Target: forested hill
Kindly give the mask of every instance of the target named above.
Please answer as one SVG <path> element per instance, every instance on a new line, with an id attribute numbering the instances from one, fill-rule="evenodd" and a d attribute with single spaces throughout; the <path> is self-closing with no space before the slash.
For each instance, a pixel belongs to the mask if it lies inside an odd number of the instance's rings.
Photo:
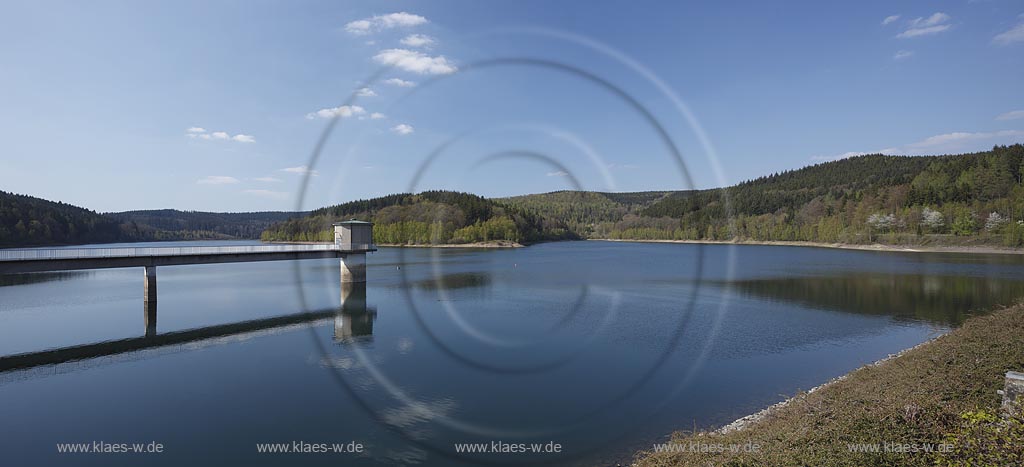
<path id="1" fill-rule="evenodd" d="M 266 241 L 333 241 L 332 223 L 352 218 L 374 222 L 374 242 L 381 244 L 439 244 L 484 242 L 502 240 L 526 243 L 543 240 L 577 238 L 574 234 L 563 225 L 524 209 L 471 194 L 447 191 L 428 191 L 417 194 L 405 193 L 349 202 L 316 210 L 304 217 L 281 222 L 264 231 L 262 239 Z"/>
<path id="2" fill-rule="evenodd" d="M 645 208 L 638 216 L 625 218 L 610 229 L 616 238 L 658 238 L 712 240 L 738 239 L 862 243 L 875 242 L 916 244 L 939 243 L 1000 243 L 1010 246 L 1021 246 L 1024 242 L 1024 189 L 1022 185 L 1024 146 L 1016 144 L 978 153 L 941 156 L 900 156 L 868 155 L 825 163 L 751 180 L 729 188 L 675 193 Z"/>
<path id="3" fill-rule="evenodd" d="M 720 189 L 613 193 L 563 191 L 495 199 L 448 191 L 398 194 L 330 206 L 307 213 L 209 213 L 166 210 L 101 214 L 71 205 L 0 192 L 0 246 L 122 241 L 218 238 L 259 238 L 269 241 L 332 241 L 332 222 L 353 218 L 375 222 L 375 241 L 381 244 L 440 244 L 506 240 L 526 243 L 544 240 L 587 238 L 640 239 L 796 241 L 909 244 L 999 244 L 1024 247 L 1024 146 L 1017 144 L 979 153 L 939 156 L 905 156 L 865 155 L 774 174 Z"/>
<path id="4" fill-rule="evenodd" d="M 883 188 L 908 184 L 932 163 L 944 161 L 957 156 L 888 156 L 875 154 L 828 162 L 762 177 L 727 188 L 727 194 L 734 210 L 743 214 L 758 214 L 773 213 L 781 209 L 800 206 L 818 197 L 829 196 L 836 198 L 855 193 L 875 192 Z M 645 210 L 644 215 L 656 217 L 664 216 L 679 217 L 721 201 L 722 191 L 716 189 L 693 192 L 678 192 Z"/>
<path id="5" fill-rule="evenodd" d="M 124 238 L 118 222 L 103 216 L 93 211 L 60 202 L 55 202 L 29 196 L 0 191 L 0 246 L 11 246 L 116 242 Z"/>
<path id="6" fill-rule="evenodd" d="M 228 213 L 212 213 L 169 210 L 137 211 L 104 214 L 69 204 L 0 191 L 0 247 L 31 246 L 144 241 L 212 239 L 257 239 L 264 229 L 273 223 L 304 214 L 280 212 Z"/>
<path id="7" fill-rule="evenodd" d="M 762 177 L 722 189 L 631 193 L 559 192 L 506 198 L 501 201 L 542 214 L 548 220 L 568 226 L 575 233 L 586 238 L 645 239 L 796 241 L 863 243 L 875 242 L 913 244 L 985 244 L 1024 245 L 1024 146 L 1017 144 L 979 153 L 939 156 L 906 156 L 868 155 L 824 163 Z"/>
<path id="8" fill-rule="evenodd" d="M 613 233 L 609 229 L 617 222 L 629 215 L 636 215 L 654 203 L 676 192 L 661 191 L 626 193 L 611 193 L 580 191 L 558 191 L 549 193 L 526 195 L 497 199 L 501 202 L 534 212 L 555 223 L 566 227 L 577 236 L 585 238 L 606 238 Z"/>
<path id="9" fill-rule="evenodd" d="M 164 209 L 162 210 L 146 210 L 106 213 L 102 215 L 117 220 L 129 232 L 142 231 L 141 235 L 157 239 L 181 240 L 201 238 L 245 239 L 259 239 L 263 231 L 274 223 L 309 214 L 304 212 L 289 212 L 273 211 L 259 212 L 225 213 Z"/>

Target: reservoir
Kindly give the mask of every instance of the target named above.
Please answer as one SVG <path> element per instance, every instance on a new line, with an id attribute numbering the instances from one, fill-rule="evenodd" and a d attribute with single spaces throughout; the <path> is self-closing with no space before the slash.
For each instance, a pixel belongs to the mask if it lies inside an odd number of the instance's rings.
<path id="1" fill-rule="evenodd" d="M 1013 255 L 881 252 L 781 246 L 667 244 L 587 241 L 546 243 L 516 249 L 384 248 L 367 255 L 366 290 L 341 291 L 338 259 L 161 267 L 155 335 L 249 323 L 212 336 L 181 339 L 166 345 L 148 345 L 141 268 L 0 275 L 0 355 L 10 355 L 136 338 L 143 345 L 99 357 L 0 372 L 0 448 L 14 465 L 220 465 L 224 464 L 425 465 L 613 465 L 662 440 L 673 431 L 721 425 L 948 331 L 968 317 L 1024 298 L 1024 257 Z M 161 443 L 160 453 L 60 453 L 59 443 Z M 168 242 L 141 246 L 247 245 L 259 242 Z M 345 445 L 347 452 L 312 452 L 336 445 Z M 300 449 L 308 452 L 270 453 L 268 449 Z"/>

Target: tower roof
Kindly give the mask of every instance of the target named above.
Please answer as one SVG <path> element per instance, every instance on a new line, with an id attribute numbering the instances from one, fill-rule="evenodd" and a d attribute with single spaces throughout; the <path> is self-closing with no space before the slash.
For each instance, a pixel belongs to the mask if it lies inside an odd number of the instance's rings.
<path id="1" fill-rule="evenodd" d="M 361 221 L 354 218 L 346 221 L 337 222 L 332 224 L 333 226 L 344 225 L 373 225 L 372 222 Z"/>

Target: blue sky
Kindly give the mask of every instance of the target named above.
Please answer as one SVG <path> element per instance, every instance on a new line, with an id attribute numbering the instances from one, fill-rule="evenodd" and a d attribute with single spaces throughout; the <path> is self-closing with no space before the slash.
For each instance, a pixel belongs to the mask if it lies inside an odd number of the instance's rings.
<path id="1" fill-rule="evenodd" d="M 973 151 L 1024 140 L 1024 4 L 1016 0 L 839 2 L 413 1 L 372 0 L 338 2 L 233 1 L 91 2 L 5 2 L 0 35 L 0 189 L 68 202 L 101 211 L 167 208 L 220 211 L 295 210 L 302 178 L 311 173 L 304 208 L 403 191 L 442 188 L 500 196 L 573 188 L 630 191 L 713 187 L 857 153 L 936 154 Z M 338 123 L 315 167 L 309 168 L 312 149 L 332 117 Z M 660 125 L 680 152 L 691 177 L 685 178 L 651 121 Z M 650 115 L 649 119 L 623 96 L 633 100 Z"/>

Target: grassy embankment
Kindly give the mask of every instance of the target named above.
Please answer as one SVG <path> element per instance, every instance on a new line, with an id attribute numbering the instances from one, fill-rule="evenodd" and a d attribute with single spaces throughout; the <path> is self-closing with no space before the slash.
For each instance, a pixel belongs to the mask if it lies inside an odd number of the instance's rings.
<path id="1" fill-rule="evenodd" d="M 1006 370 L 1024 370 L 1024 304 L 968 320 L 961 328 L 877 365 L 866 366 L 818 390 L 801 394 L 740 429 L 727 432 L 675 433 L 669 441 L 679 446 L 722 444 L 744 446 L 754 442 L 760 447 L 756 452 L 644 452 L 637 455 L 636 466 L 858 466 L 999 466 L 1024 465 L 1024 418 L 1018 416 L 1005 421 L 998 417 L 1001 398 L 996 391 L 1002 388 Z M 953 453 L 897 452 L 900 445 L 924 447 L 925 443 L 953 445 Z M 880 445 L 880 452 L 856 452 L 851 444 Z M 889 453 L 883 443 L 889 443 Z"/>

